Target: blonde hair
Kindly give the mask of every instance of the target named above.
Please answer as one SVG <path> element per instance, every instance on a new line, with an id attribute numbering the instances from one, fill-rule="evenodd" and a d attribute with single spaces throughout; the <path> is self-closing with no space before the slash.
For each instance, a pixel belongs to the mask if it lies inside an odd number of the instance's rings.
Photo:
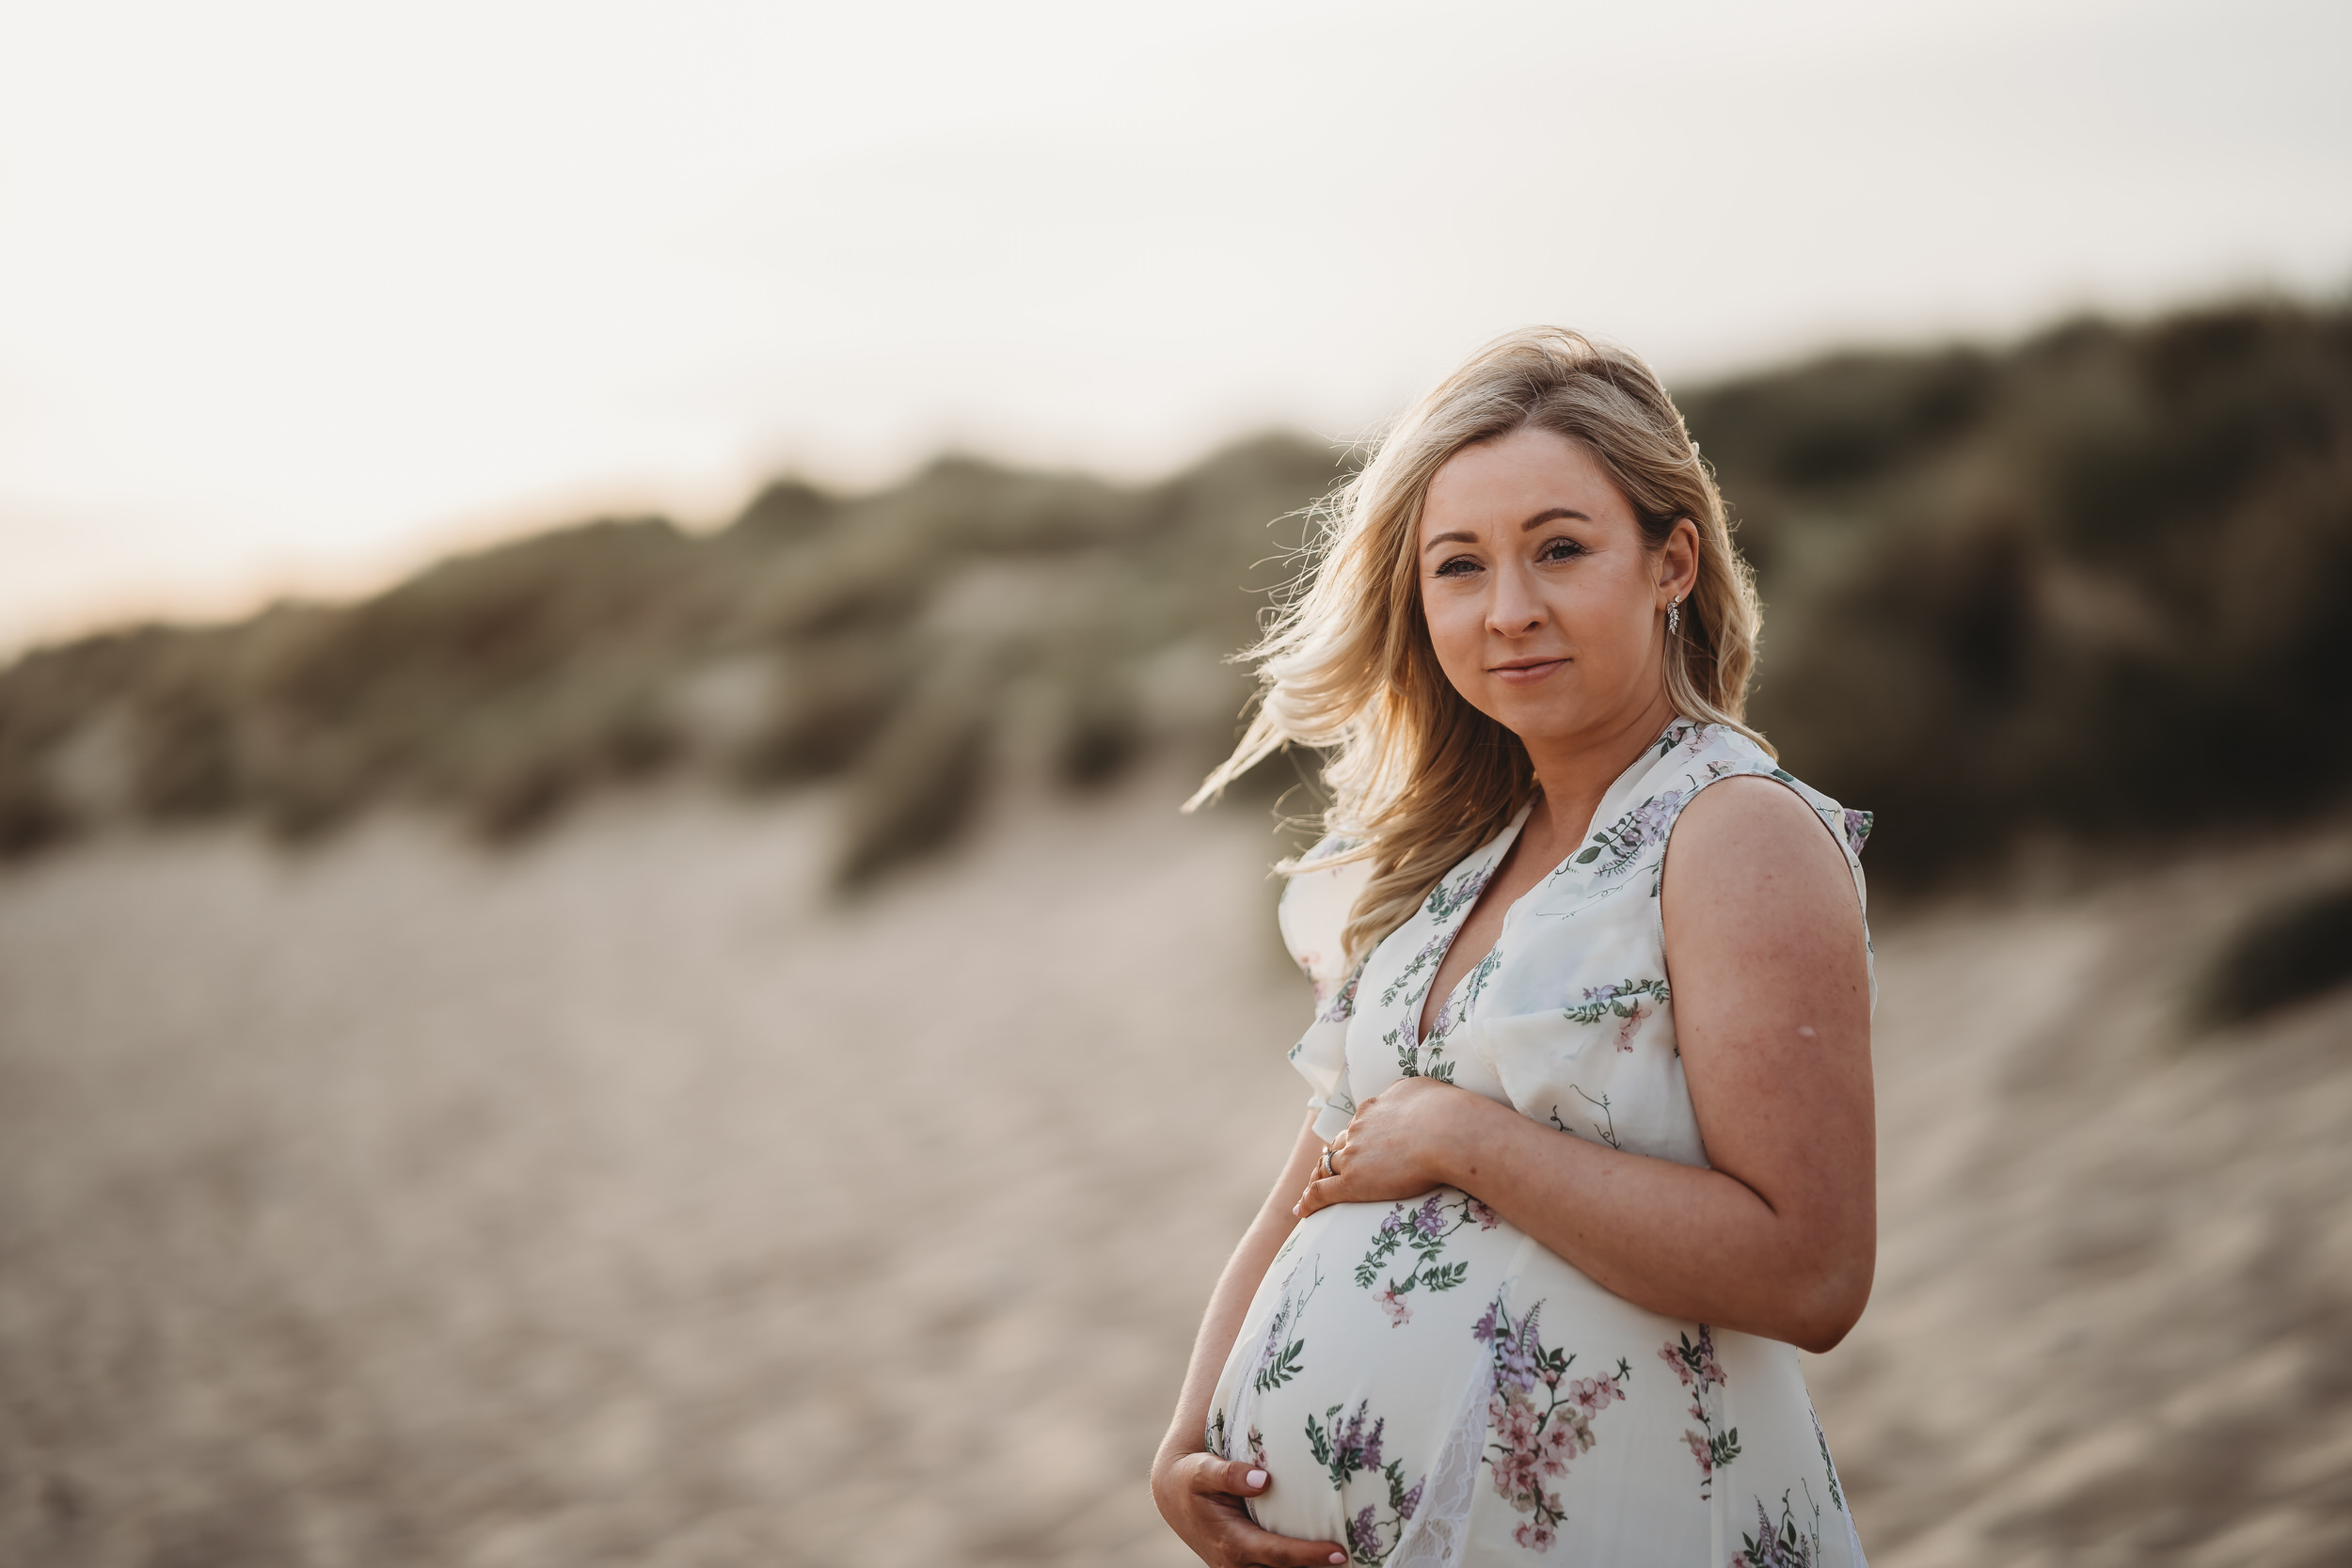
<path id="1" fill-rule="evenodd" d="M 1388 434 L 1366 467 L 1322 501 L 1306 569 L 1263 639 L 1239 657 L 1258 667 L 1258 706 L 1238 746 L 1186 805 L 1191 810 L 1275 751 L 1293 743 L 1327 751 L 1325 829 L 1343 843 L 1317 866 L 1369 859 L 1373 873 L 1351 911 L 1343 939 L 1351 963 L 1401 924 L 1450 867 L 1500 832 L 1537 789 L 1530 759 L 1519 738 L 1462 699 L 1438 666 L 1422 612 L 1416 560 L 1420 516 L 1432 478 L 1456 451 L 1528 426 L 1551 431 L 1587 449 L 1629 501 L 1649 548 L 1661 548 L 1683 517 L 1698 530 L 1697 578 L 1681 610 L 1680 633 L 1666 639 L 1662 676 L 1671 705 L 1688 719 L 1728 725 L 1765 744 L 1742 721 L 1761 618 L 1751 570 L 1733 548 L 1724 504 L 1673 402 L 1649 367 L 1629 352 L 1564 328 L 1530 327 L 1495 339 L 1420 402 Z"/>

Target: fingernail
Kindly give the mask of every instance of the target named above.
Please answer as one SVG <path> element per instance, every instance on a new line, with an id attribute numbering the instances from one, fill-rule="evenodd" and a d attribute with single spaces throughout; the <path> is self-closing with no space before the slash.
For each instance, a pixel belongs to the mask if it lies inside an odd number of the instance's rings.
<path id="1" fill-rule="evenodd" d="M 1261 1469 L 1252 1469 L 1246 1474 L 1245 1482 L 1248 1488 L 1257 1489 L 1264 1486 L 1267 1480 L 1267 1473 Z"/>
<path id="2" fill-rule="evenodd" d="M 1345 1554 L 1339 1552 L 1334 1552 L 1327 1560 L 1334 1564 L 1343 1564 L 1346 1560 Z"/>

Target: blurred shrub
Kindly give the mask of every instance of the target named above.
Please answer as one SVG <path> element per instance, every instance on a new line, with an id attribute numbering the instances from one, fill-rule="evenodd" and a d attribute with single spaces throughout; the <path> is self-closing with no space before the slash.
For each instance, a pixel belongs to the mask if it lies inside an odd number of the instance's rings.
<path id="1" fill-rule="evenodd" d="M 388 801 L 446 810 L 488 843 L 521 838 L 605 784 L 692 765 L 755 789 L 842 781 L 841 881 L 856 885 L 956 834 L 1008 739 L 1009 689 L 1043 683 L 1058 715 L 1044 772 L 1075 787 L 1101 784 L 1158 745 L 1202 755 L 1231 742 L 1248 687 L 1218 656 L 1249 639 L 1255 609 L 1304 531 L 1294 515 L 1343 471 L 1333 451 L 1287 436 L 1238 444 L 1161 484 L 1124 488 L 1082 476 L 1014 472 L 966 457 L 942 458 L 893 489 L 842 498 L 788 478 L 766 487 L 726 529 L 698 537 L 658 518 L 601 519 L 445 561 L 373 597 L 349 606 L 281 604 L 233 626 L 142 626 L 34 651 L 0 673 L 0 856 L 28 853 L 109 820 L 252 816 L 287 838 L 310 838 Z M 1146 710 L 1139 673 L 1171 657 L 1192 664 L 1212 700 L 1183 710 Z"/>
<path id="2" fill-rule="evenodd" d="M 992 715 L 984 688 L 966 672 L 950 672 L 942 689 L 905 705 L 857 762 L 845 782 L 841 842 L 835 861 L 834 880 L 842 888 L 861 887 L 901 862 L 917 858 L 953 840 L 977 809 L 985 786 Z"/>
<path id="3" fill-rule="evenodd" d="M 2155 838 L 2227 819 L 2278 820 L 2342 800 L 2352 777 L 2352 314 L 2274 302 L 2191 311 L 2136 327 L 2077 320 L 1996 356 L 1963 353 L 1840 357 L 1691 398 L 1691 424 L 1744 520 L 1741 539 L 1761 564 L 1769 640 L 1754 712 L 1797 773 L 1878 814 L 1873 872 L 1913 884 L 2000 868 L 2027 833 L 2111 841 Z"/>
<path id="4" fill-rule="evenodd" d="M 2191 1001 L 2194 1021 L 2212 1027 L 2244 1022 L 2352 982 L 2352 887 L 2340 887 L 2300 896 L 2258 912 L 2233 935 L 2200 979 Z"/>
<path id="5" fill-rule="evenodd" d="M 233 626 L 128 628 L 32 652 L 0 673 L 0 855 L 27 853 L 108 820 L 249 816 L 303 837 L 388 800 L 444 809 L 493 842 L 527 834 L 606 783 L 691 766 L 762 789 L 839 781 L 845 885 L 954 835 L 997 764 L 1028 748 L 1027 774 L 1092 788 L 1157 748 L 1204 767 L 1232 740 L 1248 685 L 1220 656 L 1248 642 L 1305 529 L 1297 513 L 1344 471 L 1329 448 L 1275 435 L 1238 444 L 1160 483 L 1134 487 L 946 456 L 888 490 L 841 497 L 787 478 L 767 487 L 723 531 L 696 536 L 658 518 L 603 519 L 451 560 L 360 604 L 281 605 Z M 2185 312 L 2138 325 L 2076 319 L 2011 348 L 1844 354 L 1684 394 L 1692 432 L 1721 477 L 1770 607 L 1755 715 L 1797 772 L 1878 816 L 1871 869 L 1896 885 L 1999 870 L 2028 834 L 2118 840 L 2328 807 L 2352 781 L 2352 312 L 2261 301 Z M 1262 768 L 1263 794 L 1295 784 L 1295 768 Z"/>

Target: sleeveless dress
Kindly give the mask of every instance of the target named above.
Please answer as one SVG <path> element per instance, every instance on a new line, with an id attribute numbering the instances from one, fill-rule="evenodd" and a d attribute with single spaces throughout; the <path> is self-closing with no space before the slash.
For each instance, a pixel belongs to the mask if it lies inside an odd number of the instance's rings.
<path id="1" fill-rule="evenodd" d="M 1864 1560 L 1791 1345 L 1653 1314 L 1607 1291 L 1462 1191 L 1443 1187 L 1409 1201 L 1330 1206 L 1298 1224 L 1263 1277 L 1220 1377 L 1205 1434 L 1212 1452 L 1265 1465 L 1275 1485 L 1250 1507 L 1263 1528 L 1293 1537 L 1343 1541 L 1355 1563 L 1393 1568 L 1560 1563 L 1689 1568 L 1859 1568 Z M 1692 1165 L 1708 1162 L 1678 1055 L 1658 895 L 1668 839 L 1680 812 L 1700 790 L 1727 776 L 1768 776 L 1798 793 L 1837 839 L 1863 898 L 1859 851 L 1870 821 L 1800 784 L 1738 731 L 1677 718 L 1612 787 L 1596 814 L 1590 841 L 1510 908 L 1495 946 L 1459 983 L 1420 1040 L 1422 1003 L 1450 942 L 1528 815 L 1446 874 L 1415 914 L 1348 974 L 1337 972 L 1341 925 L 1367 872 L 1362 863 L 1294 877 L 1281 903 L 1284 938 L 1317 986 L 1318 1017 L 1292 1052 L 1326 1140 L 1344 1128 L 1358 1101 L 1411 1074 L 1441 1078 L 1577 1137 Z"/>

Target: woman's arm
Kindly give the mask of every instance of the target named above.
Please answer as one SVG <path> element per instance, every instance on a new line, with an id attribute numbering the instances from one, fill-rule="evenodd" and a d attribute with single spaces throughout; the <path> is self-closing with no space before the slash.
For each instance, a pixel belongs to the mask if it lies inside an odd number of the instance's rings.
<path id="1" fill-rule="evenodd" d="M 1315 1165 L 1323 1146 L 1310 1118 L 1266 1200 L 1223 1269 L 1203 1317 L 1171 1424 L 1152 1465 L 1152 1482 L 1155 1501 L 1167 1521 L 1204 1562 L 1222 1568 L 1249 1564 L 1292 1568 L 1345 1562 L 1347 1554 L 1336 1542 L 1303 1542 L 1261 1530 L 1249 1519 L 1238 1498 L 1263 1495 L 1273 1482 L 1264 1470 L 1203 1452 L 1204 1429 L 1214 1391 L 1256 1288 L 1295 1223 L 1290 1197 Z"/>
<path id="2" fill-rule="evenodd" d="M 1299 1213 L 1334 1202 L 1394 1200 L 1446 1183 L 1470 1192 L 1609 1290 L 1649 1309 L 1826 1351 L 1843 1338 L 1867 1303 L 1875 1259 L 1875 1160 L 1866 941 L 1850 869 L 1818 818 L 1794 793 L 1771 781 L 1735 777 L 1706 788 L 1678 817 L 1662 876 L 1662 915 L 1679 1050 L 1710 1169 L 1612 1149 L 1539 1124 L 1507 1106 L 1423 1078 L 1408 1079 L 1365 1101 L 1344 1137 L 1338 1176 L 1309 1183 Z"/>

